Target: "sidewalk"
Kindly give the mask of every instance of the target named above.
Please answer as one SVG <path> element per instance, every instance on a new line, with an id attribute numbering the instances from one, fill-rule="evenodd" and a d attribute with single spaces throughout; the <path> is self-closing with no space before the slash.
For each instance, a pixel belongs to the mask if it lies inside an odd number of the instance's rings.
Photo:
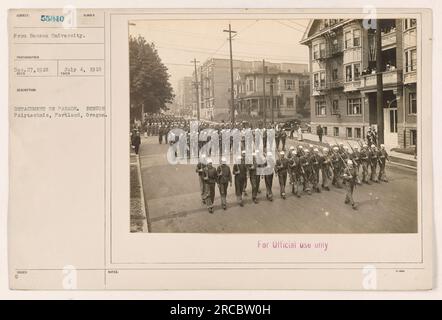
<path id="1" fill-rule="evenodd" d="M 148 232 L 148 226 L 145 205 L 144 195 L 142 183 L 141 178 L 140 165 L 138 155 L 135 154 L 131 148 L 130 157 L 130 232 Z"/>
<path id="2" fill-rule="evenodd" d="M 303 133 L 303 143 L 310 143 L 316 145 L 325 146 L 328 144 L 332 145 L 338 143 L 342 143 L 346 145 L 350 144 L 352 148 L 356 147 L 360 147 L 358 141 L 351 139 L 346 139 L 341 137 L 337 137 L 323 136 L 322 145 L 319 141 L 319 137 L 317 135 L 310 133 Z M 415 159 L 413 155 L 406 154 L 390 150 L 387 151 L 390 157 L 391 163 L 413 168 L 417 168 L 417 159 Z M 287 140 L 289 141 L 288 145 L 290 145 L 290 141 L 297 141 L 297 137 L 295 132 L 294 140 Z"/>

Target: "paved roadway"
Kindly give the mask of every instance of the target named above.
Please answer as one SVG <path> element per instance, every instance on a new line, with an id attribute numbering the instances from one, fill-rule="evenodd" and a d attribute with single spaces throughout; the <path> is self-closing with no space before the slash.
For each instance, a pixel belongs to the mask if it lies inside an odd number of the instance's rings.
<path id="1" fill-rule="evenodd" d="M 167 145 L 159 145 L 157 137 L 143 138 L 140 153 L 141 171 L 150 232 L 237 233 L 411 233 L 417 231 L 417 176 L 415 170 L 394 166 L 387 166 L 390 183 L 367 185 L 356 188 L 354 198 L 359 204 L 359 208 L 356 212 L 349 206 L 344 204 L 345 190 L 332 187 L 330 192 L 325 191 L 311 195 L 304 195 L 299 199 L 290 194 L 285 201 L 280 198 L 277 177 L 275 176 L 273 185 L 274 201 L 270 202 L 265 199 L 265 187 L 262 180 L 258 205 L 251 202 L 250 182 L 244 208 L 237 205 L 234 193 L 234 184 L 228 191 L 228 210 L 221 210 L 218 189 L 216 189 L 214 214 L 209 214 L 206 207 L 202 205 L 199 192 L 199 184 L 194 165 L 170 165 L 166 159 Z"/>

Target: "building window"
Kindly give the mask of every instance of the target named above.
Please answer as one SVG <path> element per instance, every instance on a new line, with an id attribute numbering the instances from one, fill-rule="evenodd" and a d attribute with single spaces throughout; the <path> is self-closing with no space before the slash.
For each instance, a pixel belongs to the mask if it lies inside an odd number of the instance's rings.
<path id="1" fill-rule="evenodd" d="M 320 75 L 320 85 L 323 89 L 326 85 L 326 74 L 325 72 L 321 72 Z"/>
<path id="2" fill-rule="evenodd" d="M 347 102 L 347 114 L 350 115 L 359 115 L 362 113 L 361 106 L 361 98 L 356 98 L 354 99 L 348 99 Z"/>
<path id="3" fill-rule="evenodd" d="M 404 30 L 406 30 L 416 27 L 416 19 L 405 19 L 404 22 Z"/>
<path id="4" fill-rule="evenodd" d="M 335 136 L 339 136 L 339 127 L 333 127 L 333 135 Z"/>
<path id="5" fill-rule="evenodd" d="M 351 65 L 347 65 L 345 68 L 346 72 L 346 81 L 348 82 L 352 81 L 352 67 Z"/>
<path id="6" fill-rule="evenodd" d="M 346 134 L 347 138 L 352 138 L 352 128 L 348 127 L 346 129 Z"/>
<path id="7" fill-rule="evenodd" d="M 333 68 L 332 73 L 332 80 L 334 81 L 338 80 L 338 70 L 337 68 Z"/>
<path id="8" fill-rule="evenodd" d="M 346 66 L 345 68 L 346 74 L 346 81 L 349 82 L 355 80 L 359 80 L 360 78 L 360 63 L 354 63 L 356 64 L 351 64 Z"/>
<path id="9" fill-rule="evenodd" d="M 353 29 L 353 45 L 354 47 L 358 47 L 360 46 L 360 42 L 361 34 L 359 29 L 355 29 L 354 31 Z"/>
<path id="10" fill-rule="evenodd" d="M 284 80 L 284 84 L 285 90 L 294 90 L 294 81 L 292 80 Z"/>
<path id="11" fill-rule="evenodd" d="M 351 31 L 347 31 L 346 33 L 345 31 L 345 49 L 350 48 L 352 43 L 352 35 Z"/>
<path id="12" fill-rule="evenodd" d="M 332 103 L 332 115 L 336 115 L 339 114 L 339 101 L 337 100 L 333 100 Z"/>
<path id="13" fill-rule="evenodd" d="M 361 128 L 355 128 L 355 138 L 359 138 L 358 139 L 362 138 L 362 132 Z"/>
<path id="14" fill-rule="evenodd" d="M 327 127 L 322 127 L 323 129 L 323 135 L 327 136 L 328 134 Z"/>
<path id="15" fill-rule="evenodd" d="M 315 60 L 319 58 L 319 45 L 317 44 L 316 43 L 313 47 L 313 56 Z"/>
<path id="16" fill-rule="evenodd" d="M 409 114 L 413 115 L 417 114 L 417 106 L 416 93 L 414 92 L 409 94 Z"/>
<path id="17" fill-rule="evenodd" d="M 416 49 L 410 49 L 412 50 L 407 50 L 405 53 L 405 72 L 411 72 L 416 70 L 417 64 L 417 53 Z"/>
<path id="18" fill-rule="evenodd" d="M 354 64 L 353 67 L 354 78 L 355 80 L 359 80 L 360 78 L 360 64 L 358 63 L 356 64 Z"/>
<path id="19" fill-rule="evenodd" d="M 417 130 L 410 130 L 410 145 L 412 146 L 416 146 L 417 144 Z"/>
<path id="20" fill-rule="evenodd" d="M 322 116 L 326 115 L 326 104 L 325 100 L 319 100 L 315 102 L 316 115 L 318 116 Z"/>
<path id="21" fill-rule="evenodd" d="M 319 86 L 319 75 L 320 74 L 316 73 L 313 75 L 314 81 L 314 88 L 318 88 Z"/>
<path id="22" fill-rule="evenodd" d="M 287 98 L 286 100 L 286 104 L 287 108 L 293 108 L 294 106 L 294 98 Z"/>
<path id="23" fill-rule="evenodd" d="M 254 91 L 254 82 L 251 78 L 248 83 L 248 91 Z"/>
<path id="24" fill-rule="evenodd" d="M 320 58 L 325 58 L 326 54 L 325 49 L 325 43 L 321 43 L 320 46 Z"/>

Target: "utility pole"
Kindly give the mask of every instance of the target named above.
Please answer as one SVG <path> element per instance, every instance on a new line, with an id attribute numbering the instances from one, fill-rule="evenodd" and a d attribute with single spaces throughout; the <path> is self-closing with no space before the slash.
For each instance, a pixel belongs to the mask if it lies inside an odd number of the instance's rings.
<path id="1" fill-rule="evenodd" d="M 231 83 L 231 121 L 233 126 L 235 123 L 235 112 L 234 95 L 234 91 L 233 72 L 233 66 L 232 47 L 232 33 L 236 35 L 236 31 L 232 31 L 231 28 L 231 24 L 229 24 L 229 29 L 227 30 L 223 30 L 223 32 L 228 32 L 229 34 L 230 54 L 230 63 Z"/>
<path id="2" fill-rule="evenodd" d="M 377 18 L 376 21 L 376 62 L 377 84 L 377 103 L 376 107 L 377 113 L 377 124 L 378 144 L 384 144 L 384 121 L 383 98 L 383 85 L 382 70 L 383 66 L 382 57 L 382 47 L 381 24 L 381 20 Z"/>
<path id="3" fill-rule="evenodd" d="M 274 114 L 273 97 L 273 78 L 270 78 L 270 101 L 271 115 L 271 119 L 273 125 L 274 123 Z"/>
<path id="4" fill-rule="evenodd" d="M 265 81 L 266 70 L 265 62 L 264 58 L 262 62 L 263 66 L 263 116 L 264 128 L 266 125 L 266 113 L 267 109 L 266 102 L 266 90 L 265 92 L 266 86 L 266 79 Z"/>
<path id="5" fill-rule="evenodd" d="M 199 87 L 198 83 L 197 66 L 198 61 L 196 59 L 195 57 L 193 61 L 190 61 L 194 63 L 194 64 L 195 82 L 194 82 L 196 94 L 196 98 L 197 114 L 197 120 L 200 121 L 200 113 L 199 96 Z"/>

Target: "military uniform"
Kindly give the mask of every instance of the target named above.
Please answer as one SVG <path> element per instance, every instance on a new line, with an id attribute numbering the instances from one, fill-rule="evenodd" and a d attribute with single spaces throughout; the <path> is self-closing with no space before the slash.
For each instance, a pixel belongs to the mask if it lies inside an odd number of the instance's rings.
<path id="1" fill-rule="evenodd" d="M 311 157 L 309 153 L 305 152 L 303 156 L 301 156 L 300 161 L 301 168 L 304 175 L 304 191 L 311 195 L 313 173 L 313 169 L 311 161 Z"/>
<path id="2" fill-rule="evenodd" d="M 370 172 L 370 180 L 374 182 L 378 182 L 377 175 L 376 175 L 378 160 L 378 151 L 374 149 L 370 149 L 369 154 Z"/>
<path id="3" fill-rule="evenodd" d="M 280 188 L 280 193 L 282 198 L 285 199 L 286 195 L 285 190 L 287 178 L 289 163 L 289 161 L 285 158 L 281 158 L 276 161 L 276 163 L 275 170 L 278 175 L 278 177 Z"/>
<path id="4" fill-rule="evenodd" d="M 313 165 L 313 171 L 312 182 L 313 190 L 319 193 L 321 192 L 321 190 L 319 186 L 319 174 L 322 166 L 323 160 L 322 156 L 318 154 L 314 153 L 311 158 Z"/>
<path id="5" fill-rule="evenodd" d="M 361 164 L 362 166 L 362 182 L 368 184 L 370 184 L 368 180 L 368 168 L 370 164 L 369 155 L 369 151 L 364 146 L 361 151 L 359 155 Z"/>
<path id="6" fill-rule="evenodd" d="M 259 202 L 257 200 L 258 188 L 259 190 L 260 177 L 257 173 L 257 168 L 256 159 L 254 156 L 252 164 L 248 164 L 248 169 L 249 177 L 252 189 L 252 199 L 255 203 Z"/>
<path id="7" fill-rule="evenodd" d="M 328 191 L 330 191 L 330 181 L 332 177 L 332 173 L 331 162 L 330 156 L 328 154 L 324 154 L 322 158 L 321 174 L 322 178 L 322 188 Z"/>
<path id="8" fill-rule="evenodd" d="M 214 212 L 213 211 L 213 206 L 215 195 L 215 185 L 218 179 L 218 175 L 217 170 L 212 166 L 207 166 L 205 167 L 204 172 L 204 178 L 207 192 L 206 193 L 206 197 L 205 202 L 207 206 L 210 213 Z"/>
<path id="9" fill-rule="evenodd" d="M 227 201 L 226 201 L 228 185 L 232 183 L 232 177 L 230 167 L 226 164 L 221 164 L 217 169 L 218 181 L 217 179 L 221 200 L 222 208 L 225 210 L 227 206 Z"/>
<path id="10" fill-rule="evenodd" d="M 379 158 L 379 173 L 378 177 L 379 181 L 389 182 L 388 181 L 385 169 L 387 159 L 388 161 L 389 159 L 389 157 L 387 152 L 385 149 L 381 149 L 378 154 Z"/>
<path id="11" fill-rule="evenodd" d="M 280 134 L 280 138 L 282 145 L 282 150 L 285 151 L 285 148 L 287 135 L 286 131 L 283 129 L 282 128 Z"/>
<path id="12" fill-rule="evenodd" d="M 331 160 L 333 167 L 333 176 L 332 185 L 333 185 L 338 188 L 342 188 L 342 176 L 341 178 L 342 172 L 342 161 L 339 156 L 337 152 L 334 152 L 333 156 L 332 156 Z"/>
<path id="13" fill-rule="evenodd" d="M 279 147 L 281 135 L 280 129 L 276 129 L 278 130 L 275 130 L 275 136 L 276 150 L 279 150 Z"/>
<path id="14" fill-rule="evenodd" d="M 273 195 L 272 190 L 274 174 L 273 175 L 273 170 L 269 170 L 269 172 L 264 172 L 266 173 L 262 176 L 264 180 L 266 189 L 266 197 L 269 201 L 273 201 Z M 269 156 L 264 159 L 264 164 L 260 167 L 265 168 L 274 168 L 274 159 Z"/>
<path id="15" fill-rule="evenodd" d="M 204 171 L 206 166 L 203 162 L 199 162 L 196 167 L 196 173 L 198 174 L 199 180 L 200 189 L 201 199 L 204 204 L 205 202 L 206 194 L 206 190 L 204 178 Z"/>
<path id="16" fill-rule="evenodd" d="M 301 196 L 302 184 L 302 176 L 300 168 L 300 160 L 298 156 L 293 154 L 289 160 L 289 173 L 291 188 L 292 193 L 296 195 L 298 198 Z"/>
<path id="17" fill-rule="evenodd" d="M 345 179 L 346 183 L 346 189 L 347 191 L 345 201 L 346 204 L 351 204 L 354 209 L 356 209 L 356 206 L 353 197 L 354 187 L 355 189 L 357 175 L 354 167 L 347 167 L 344 169 L 344 173 L 343 178 Z"/>
<path id="18" fill-rule="evenodd" d="M 247 180 L 247 166 L 243 163 L 241 162 L 237 164 L 234 164 L 233 168 L 233 172 L 235 179 L 235 192 L 238 204 L 240 204 L 240 206 L 243 206 L 243 200 L 242 198 L 244 190 L 244 187 Z"/>

